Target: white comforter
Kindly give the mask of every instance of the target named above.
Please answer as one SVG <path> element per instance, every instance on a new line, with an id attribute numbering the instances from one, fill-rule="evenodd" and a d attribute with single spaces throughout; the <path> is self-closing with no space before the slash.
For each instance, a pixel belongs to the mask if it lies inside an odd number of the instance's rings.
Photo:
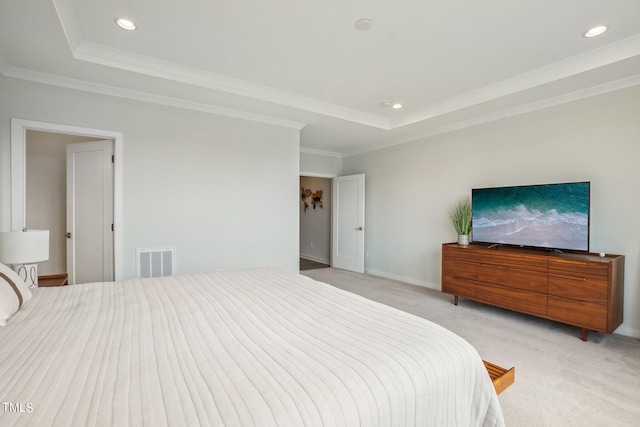
<path id="1" fill-rule="evenodd" d="M 498 399 L 479 355 L 466 341 L 434 323 L 299 275 L 273 269 L 252 269 L 205 274 L 37 289 L 32 299 L 0 331 L 0 426 L 298 426 L 497 426 L 504 425 Z"/>

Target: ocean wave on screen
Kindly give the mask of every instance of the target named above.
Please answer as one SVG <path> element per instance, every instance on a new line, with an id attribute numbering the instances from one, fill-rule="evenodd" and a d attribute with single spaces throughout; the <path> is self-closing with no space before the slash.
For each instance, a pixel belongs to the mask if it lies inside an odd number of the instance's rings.
<path id="1" fill-rule="evenodd" d="M 576 212 L 570 213 L 560 213 L 554 209 L 545 212 L 541 212 L 537 210 L 529 210 L 523 205 L 519 205 L 511 209 L 491 210 L 491 218 L 485 216 L 479 215 L 473 218 L 473 228 L 504 227 L 509 228 L 513 227 L 511 232 L 515 233 L 525 228 L 542 229 L 559 224 L 567 224 L 585 227 L 588 225 L 588 215 Z"/>

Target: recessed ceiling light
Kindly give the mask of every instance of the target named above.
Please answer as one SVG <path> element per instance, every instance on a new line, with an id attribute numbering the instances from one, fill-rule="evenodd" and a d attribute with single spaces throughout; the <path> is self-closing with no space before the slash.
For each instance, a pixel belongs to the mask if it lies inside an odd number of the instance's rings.
<path id="1" fill-rule="evenodd" d="M 381 105 L 384 108 L 389 108 L 398 109 L 402 108 L 402 104 L 395 102 L 394 102 L 384 101 L 386 102 L 382 102 Z"/>
<path id="2" fill-rule="evenodd" d="M 117 25 L 126 30 L 127 30 L 131 31 L 136 29 L 136 25 L 130 20 L 125 18 L 116 18 L 115 21 Z"/>
<path id="3" fill-rule="evenodd" d="M 366 31 L 370 29 L 372 27 L 373 23 L 370 19 L 361 19 L 357 21 L 356 20 L 355 24 L 355 28 L 361 31 Z"/>
<path id="4" fill-rule="evenodd" d="M 602 26 L 597 26 L 590 29 L 584 33 L 584 37 L 591 38 L 591 37 L 595 37 L 603 33 L 607 30 L 608 26 L 600 25 Z"/>

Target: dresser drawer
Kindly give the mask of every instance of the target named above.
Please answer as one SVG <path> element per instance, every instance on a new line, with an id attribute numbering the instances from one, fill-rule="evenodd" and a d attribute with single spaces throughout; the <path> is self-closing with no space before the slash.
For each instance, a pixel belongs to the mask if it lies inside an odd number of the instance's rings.
<path id="1" fill-rule="evenodd" d="M 442 281 L 442 292 L 458 296 L 466 297 L 471 299 L 475 298 L 476 292 L 476 286 L 475 282 L 469 280 L 461 279 L 457 277 L 451 276 L 446 275 Z"/>
<path id="2" fill-rule="evenodd" d="M 579 261 L 577 260 L 549 259 L 549 274 L 552 275 L 575 276 L 580 278 L 593 277 L 595 276 L 603 278 L 603 280 L 607 280 L 609 269 L 609 263 L 607 262 Z"/>
<path id="3" fill-rule="evenodd" d="M 571 276 L 549 275 L 548 292 L 551 295 L 567 298 L 580 300 L 593 303 L 606 304 L 608 299 L 608 285 L 607 281 L 590 278 L 580 278 Z"/>
<path id="4" fill-rule="evenodd" d="M 474 264 L 476 263 L 477 251 L 470 247 L 465 247 L 454 245 L 455 246 L 450 246 L 444 245 L 442 253 L 443 259 L 449 260 L 466 262 Z"/>
<path id="5" fill-rule="evenodd" d="M 543 294 L 516 289 L 488 285 L 478 283 L 475 300 L 508 309 L 524 313 L 540 316 L 546 316 L 547 310 L 547 295 Z"/>
<path id="6" fill-rule="evenodd" d="M 546 258 L 538 256 L 532 256 L 524 257 L 514 254 L 489 250 L 478 254 L 475 258 L 478 264 L 485 264 L 491 266 L 500 266 L 531 271 L 535 271 L 546 272 L 548 268 L 548 263 Z"/>
<path id="7" fill-rule="evenodd" d="M 553 296 L 548 296 L 548 317 L 554 320 L 588 329 L 605 332 L 607 328 L 607 310 L 605 305 L 598 304 Z"/>
<path id="8" fill-rule="evenodd" d="M 471 262 L 463 261 L 453 259 L 455 260 L 445 260 L 443 263 L 443 271 L 449 276 L 471 279 L 476 279 L 476 264 Z"/>
<path id="9" fill-rule="evenodd" d="M 490 283 L 511 288 L 514 288 L 542 293 L 547 293 L 547 274 L 543 272 L 525 270 L 503 266 L 480 264 L 477 267 L 476 279 L 480 282 Z"/>

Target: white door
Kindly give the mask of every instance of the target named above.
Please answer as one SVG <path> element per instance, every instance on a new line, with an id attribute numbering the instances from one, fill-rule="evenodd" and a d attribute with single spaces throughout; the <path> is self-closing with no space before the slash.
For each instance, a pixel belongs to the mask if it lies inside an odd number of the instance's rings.
<path id="1" fill-rule="evenodd" d="M 113 141 L 106 140 L 67 145 L 67 268 L 70 284 L 84 283 L 100 281 L 112 281 L 114 277 L 113 236 Z"/>
<path id="2" fill-rule="evenodd" d="M 363 273 L 364 269 L 364 240 L 365 200 L 365 178 L 364 174 L 333 178 L 332 194 L 332 267 Z"/>

